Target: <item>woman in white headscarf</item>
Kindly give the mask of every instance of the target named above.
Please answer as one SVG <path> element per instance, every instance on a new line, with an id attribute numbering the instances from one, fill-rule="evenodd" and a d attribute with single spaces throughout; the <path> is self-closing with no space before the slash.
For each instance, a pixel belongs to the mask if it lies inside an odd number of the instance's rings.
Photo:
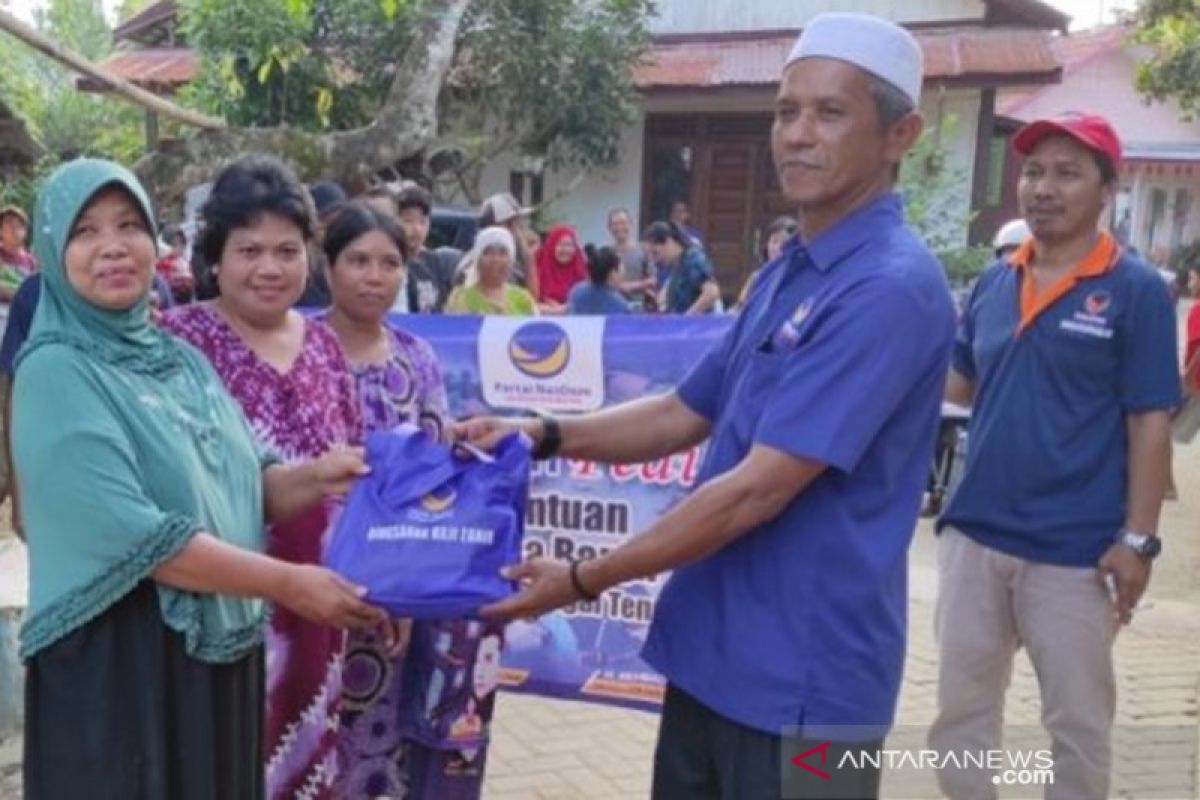
<path id="1" fill-rule="evenodd" d="M 464 284 L 454 291 L 447 303 L 446 314 L 462 314 L 521 316 L 537 316 L 536 301 L 528 291 L 509 282 L 516 252 L 512 234 L 505 228 L 494 226 L 483 230 L 478 234 L 473 248 L 459 267 L 465 274 Z"/>

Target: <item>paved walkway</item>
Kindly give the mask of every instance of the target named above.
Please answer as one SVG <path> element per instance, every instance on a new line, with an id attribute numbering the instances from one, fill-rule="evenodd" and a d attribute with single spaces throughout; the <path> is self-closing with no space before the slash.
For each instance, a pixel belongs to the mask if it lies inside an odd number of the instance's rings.
<path id="1" fill-rule="evenodd" d="M 1147 607 L 1118 639 L 1117 661 L 1120 680 L 1114 798 L 1189 800 L 1200 798 L 1198 727 L 1200 696 L 1200 593 L 1188 591 L 1189 599 L 1178 599 L 1179 590 L 1150 595 Z M 486 800 L 630 800 L 647 797 L 657 717 L 645 713 L 594 707 L 578 703 L 504 695 L 497 710 L 492 760 L 485 792 Z M 910 608 L 910 643 L 898 721 L 913 739 L 922 735 L 934 716 L 937 660 L 932 631 L 932 612 L 936 589 L 931 531 L 923 523 L 912 553 L 912 586 Z M 1019 655 L 1007 707 L 1008 725 L 1037 727 L 1039 715 L 1037 684 L 1024 653 Z M 883 797 L 928 800 L 939 797 L 932 774 L 885 778 Z M 1040 797 L 1040 789 L 1007 792 L 1004 797 Z"/>

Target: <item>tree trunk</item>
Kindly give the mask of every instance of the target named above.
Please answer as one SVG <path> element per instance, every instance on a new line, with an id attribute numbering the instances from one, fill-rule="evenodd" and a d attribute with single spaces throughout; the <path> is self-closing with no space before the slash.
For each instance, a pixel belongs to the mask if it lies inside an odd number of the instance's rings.
<path id="1" fill-rule="evenodd" d="M 334 179 L 351 190 L 364 185 L 371 174 L 422 151 L 438 136 L 437 108 L 440 91 L 454 56 L 457 35 L 463 15 L 472 0 L 426 0 L 409 49 L 403 56 L 386 99 L 374 121 L 356 130 L 315 135 L 285 127 L 202 131 L 187 139 L 165 142 L 138 162 L 134 169 L 160 205 L 178 203 L 188 188 L 212 180 L 223 167 L 241 155 L 253 153 L 275 154 L 291 165 L 303 180 Z"/>

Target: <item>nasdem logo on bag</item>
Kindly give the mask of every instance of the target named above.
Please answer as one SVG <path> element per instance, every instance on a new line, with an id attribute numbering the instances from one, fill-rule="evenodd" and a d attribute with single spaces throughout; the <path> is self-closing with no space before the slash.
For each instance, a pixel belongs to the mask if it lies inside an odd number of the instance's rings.
<path id="1" fill-rule="evenodd" d="M 525 325 L 518 329 L 511 338 L 509 345 L 509 356 L 517 369 L 529 377 L 538 378 L 552 378 L 562 373 L 569 363 L 571 353 L 570 340 L 565 331 L 556 324 L 539 322 Z"/>
<path id="2" fill-rule="evenodd" d="M 443 487 L 424 496 L 421 501 L 421 505 L 424 510 L 432 514 L 441 514 L 450 510 L 453 506 L 457 498 L 457 494 L 452 487 Z"/>
<path id="3" fill-rule="evenodd" d="M 494 408 L 533 408 L 550 411 L 587 411 L 601 408 L 604 398 L 603 348 L 605 321 L 603 317 L 566 318 L 553 321 L 498 317 L 486 317 L 482 323 L 478 349 L 481 381 L 485 401 Z"/>

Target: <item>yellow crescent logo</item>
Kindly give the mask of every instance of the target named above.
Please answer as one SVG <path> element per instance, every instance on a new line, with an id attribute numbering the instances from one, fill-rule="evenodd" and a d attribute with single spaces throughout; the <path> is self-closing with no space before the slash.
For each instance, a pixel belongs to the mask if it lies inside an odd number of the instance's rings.
<path id="1" fill-rule="evenodd" d="M 566 367 L 570 354 L 569 340 L 563 338 L 547 356 L 539 358 L 536 354 L 530 353 L 515 342 L 510 347 L 510 355 L 515 365 L 523 372 L 533 377 L 545 378 L 555 376 Z"/>
<path id="2" fill-rule="evenodd" d="M 451 489 L 446 495 L 440 497 L 433 493 L 428 494 L 422 498 L 421 504 L 424 509 L 432 513 L 438 513 L 443 512 L 450 508 L 454 503 L 456 499 L 456 493 Z"/>

